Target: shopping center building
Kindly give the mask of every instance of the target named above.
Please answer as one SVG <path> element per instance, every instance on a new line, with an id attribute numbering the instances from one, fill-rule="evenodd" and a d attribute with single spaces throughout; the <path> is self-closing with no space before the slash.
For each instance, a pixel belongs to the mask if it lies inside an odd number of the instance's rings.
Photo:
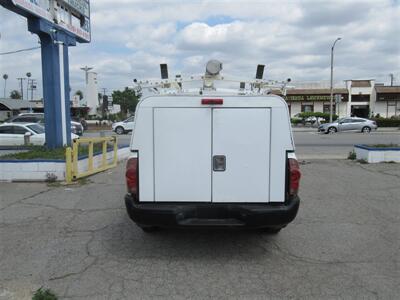
<path id="1" fill-rule="evenodd" d="M 400 116 L 400 86 L 385 86 L 376 82 L 372 79 L 366 80 L 346 80 L 342 87 L 335 87 L 333 90 L 333 112 L 338 113 L 340 117 L 350 116 L 367 117 L 378 114 L 382 117 Z M 318 87 L 317 83 L 314 87 L 306 88 L 298 88 L 288 89 L 285 98 L 288 104 L 290 115 L 293 116 L 301 112 L 319 112 L 330 113 L 330 88 L 324 87 Z M 279 94 L 276 90 L 272 93 Z"/>

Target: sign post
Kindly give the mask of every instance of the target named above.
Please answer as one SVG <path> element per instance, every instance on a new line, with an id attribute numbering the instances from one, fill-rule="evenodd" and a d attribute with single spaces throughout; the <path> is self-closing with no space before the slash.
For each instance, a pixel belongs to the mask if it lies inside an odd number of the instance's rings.
<path id="1" fill-rule="evenodd" d="M 41 43 L 42 72 L 45 121 L 46 146 L 51 149 L 58 148 L 71 145 L 70 89 L 69 80 L 69 68 L 68 47 L 75 46 L 77 42 L 83 43 L 90 42 L 90 11 L 89 0 L 52 0 L 48 1 L 36 0 L 0 0 L 0 4 L 8 9 L 26 17 L 28 21 L 28 30 L 38 35 Z"/>

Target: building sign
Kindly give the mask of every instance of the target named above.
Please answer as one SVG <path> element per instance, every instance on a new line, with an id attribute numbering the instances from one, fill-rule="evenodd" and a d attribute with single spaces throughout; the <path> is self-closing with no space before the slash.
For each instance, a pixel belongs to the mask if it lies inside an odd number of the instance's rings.
<path id="1" fill-rule="evenodd" d="M 86 17 L 89 17 L 89 12 L 90 14 L 89 8 L 89 4 L 88 0 L 65 0 L 63 1 L 59 1 L 65 3 L 66 5 L 80 13 L 82 15 Z"/>
<path id="2" fill-rule="evenodd" d="M 377 96 L 377 100 L 380 101 L 400 101 L 400 93 L 378 93 Z"/>
<path id="3" fill-rule="evenodd" d="M 322 95 L 287 95 L 286 97 L 287 101 L 296 101 L 305 102 L 320 101 L 329 102 L 330 100 L 330 94 L 326 94 Z M 337 95 L 341 95 L 341 101 L 347 101 L 348 99 L 348 95 L 346 94 L 334 94 L 334 98 L 333 101 L 335 101 L 335 96 Z"/>
<path id="4" fill-rule="evenodd" d="M 64 0 L 66 1 L 58 0 L 12 0 L 11 2 L 17 7 L 28 13 L 47 20 L 59 26 L 70 33 L 80 38 L 86 42 L 89 42 L 91 37 L 90 30 L 90 9 L 89 0 Z"/>

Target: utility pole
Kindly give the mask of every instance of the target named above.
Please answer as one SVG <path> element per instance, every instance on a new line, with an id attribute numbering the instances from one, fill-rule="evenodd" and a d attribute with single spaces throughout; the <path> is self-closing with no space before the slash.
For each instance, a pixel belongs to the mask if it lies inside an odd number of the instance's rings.
<path id="1" fill-rule="evenodd" d="M 35 79 L 31 79 L 31 100 L 33 100 L 33 90 L 37 88 L 36 87 L 37 81 Z"/>
<path id="2" fill-rule="evenodd" d="M 338 37 L 334 42 L 331 49 L 331 67 L 330 84 L 330 123 L 332 123 L 333 119 L 333 66 L 334 50 L 335 44 L 342 38 Z"/>
<path id="3" fill-rule="evenodd" d="M 21 99 L 23 100 L 24 99 L 23 94 L 23 80 L 26 80 L 26 78 L 18 78 L 16 79 L 20 81 L 20 82 Z"/>
<path id="4" fill-rule="evenodd" d="M 6 74 L 3 75 L 4 83 L 4 98 L 6 98 L 6 85 L 8 77 L 8 75 Z"/>
<path id="5" fill-rule="evenodd" d="M 394 76 L 391 72 L 389 75 L 391 80 L 390 79 L 390 83 L 391 81 L 390 86 L 393 86 Z"/>
<path id="6" fill-rule="evenodd" d="M 29 102 L 29 86 L 31 74 L 32 73 L 28 72 L 26 73 L 27 79 L 27 88 L 26 97 Z"/>
<path id="7" fill-rule="evenodd" d="M 88 83 L 88 72 L 94 68 L 92 67 L 84 66 L 86 67 L 79 68 L 84 71 L 85 71 L 85 81 L 87 86 Z"/>

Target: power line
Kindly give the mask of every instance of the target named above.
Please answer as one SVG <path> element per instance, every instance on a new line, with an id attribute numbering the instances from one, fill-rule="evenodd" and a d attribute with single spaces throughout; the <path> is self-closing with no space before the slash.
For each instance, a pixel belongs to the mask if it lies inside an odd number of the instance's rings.
<path id="1" fill-rule="evenodd" d="M 24 49 L 21 49 L 13 51 L 0 53 L 0 55 L 5 55 L 19 53 L 21 52 L 35 50 L 41 48 L 41 46 L 37 46 L 37 47 L 28 48 Z"/>

